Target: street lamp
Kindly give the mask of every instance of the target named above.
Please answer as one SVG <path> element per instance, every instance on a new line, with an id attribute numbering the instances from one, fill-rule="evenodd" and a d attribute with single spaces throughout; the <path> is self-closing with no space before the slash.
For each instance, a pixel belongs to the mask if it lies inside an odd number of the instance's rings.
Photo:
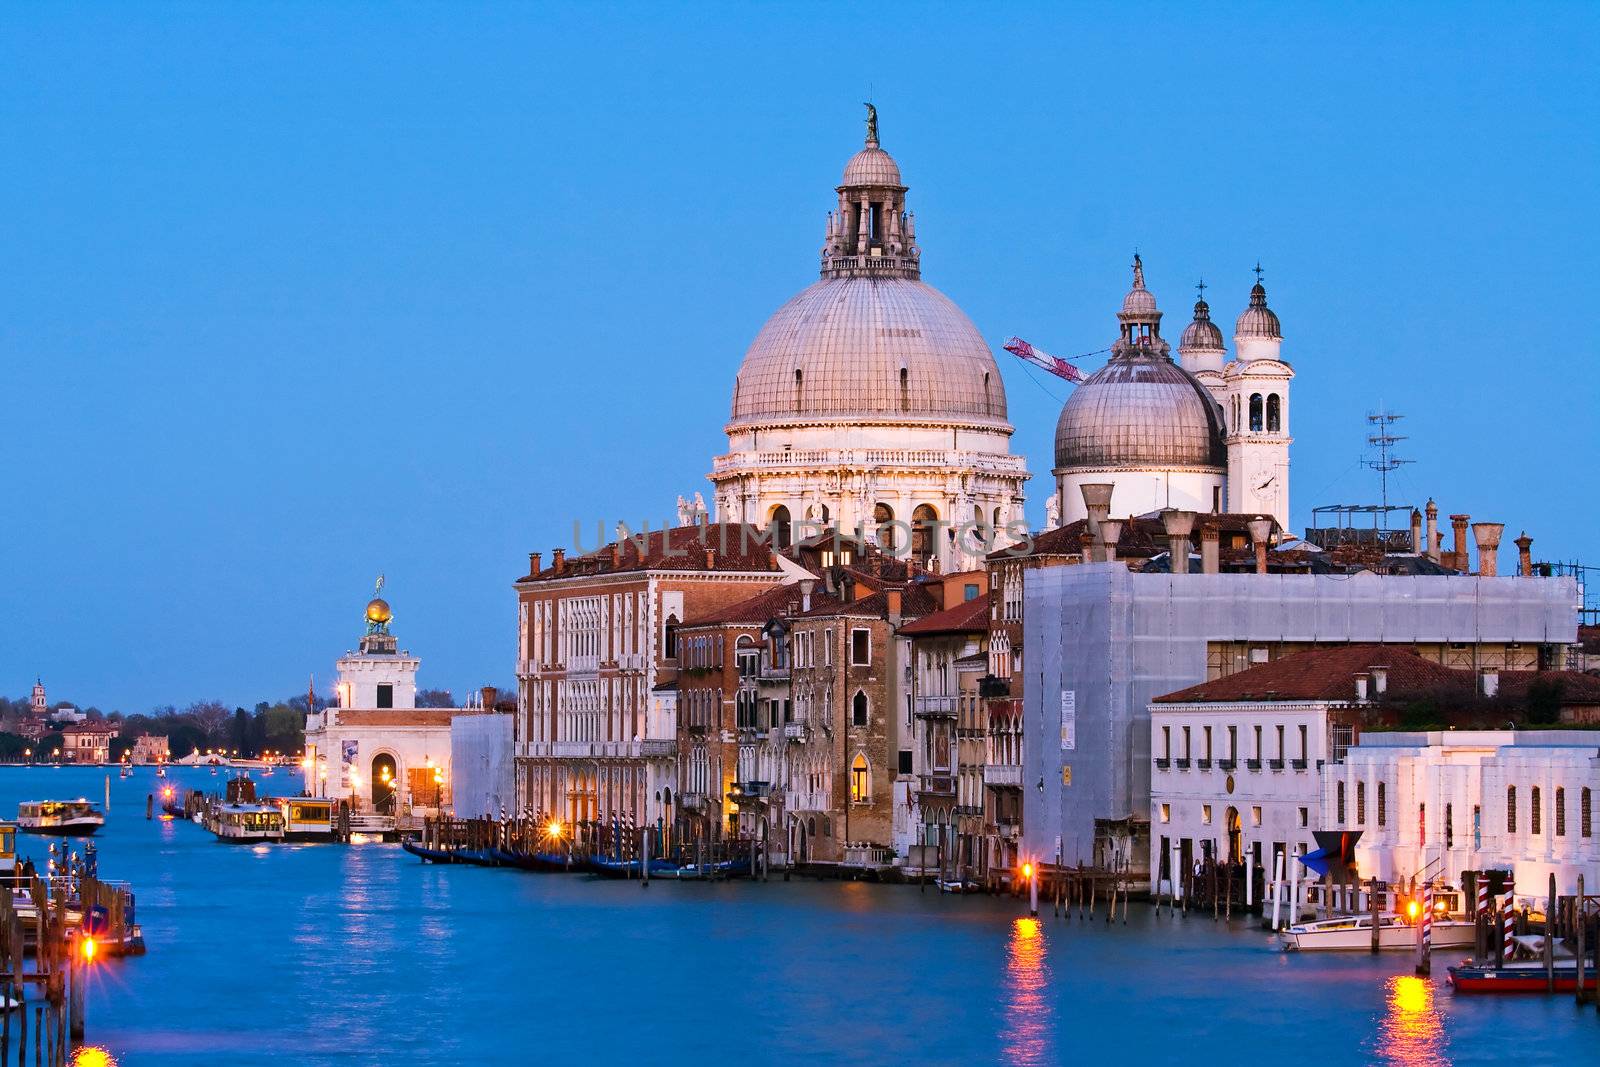
<path id="1" fill-rule="evenodd" d="M 433 774 L 433 780 L 436 787 L 436 801 L 435 805 L 436 813 L 439 811 L 442 805 L 442 785 L 444 780 L 442 769 L 435 767 Z"/>

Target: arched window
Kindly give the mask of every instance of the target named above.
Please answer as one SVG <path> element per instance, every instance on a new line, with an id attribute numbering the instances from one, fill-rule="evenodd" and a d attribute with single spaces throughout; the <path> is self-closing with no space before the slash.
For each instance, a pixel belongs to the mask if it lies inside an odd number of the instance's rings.
<path id="1" fill-rule="evenodd" d="M 854 726 L 861 727 L 867 726 L 869 721 L 868 700 L 864 692 L 859 689 L 852 700 L 852 722 Z"/>
<path id="2" fill-rule="evenodd" d="M 1541 792 L 1540 787 L 1534 785 L 1531 789 L 1530 806 L 1530 830 L 1533 835 L 1538 835 L 1542 833 L 1541 815 Z"/>
<path id="3" fill-rule="evenodd" d="M 678 634 L 679 620 L 675 614 L 670 614 L 667 619 L 664 627 L 663 650 L 663 657 L 669 659 L 676 659 L 678 654 Z"/>
<path id="4" fill-rule="evenodd" d="M 1267 396 L 1266 409 L 1266 432 L 1276 433 L 1281 431 L 1281 404 L 1279 395 L 1274 393 Z"/>
<path id="5" fill-rule="evenodd" d="M 1516 790 L 1513 785 L 1507 788 L 1507 820 L 1506 827 L 1508 835 L 1516 833 L 1517 820 L 1516 797 Z"/>
<path id="6" fill-rule="evenodd" d="M 984 394 L 985 414 L 988 415 L 992 414 L 992 398 L 990 388 L 990 372 L 985 372 L 983 381 L 984 383 Z"/>
<path id="7" fill-rule="evenodd" d="M 1378 826 L 1382 827 L 1386 825 L 1386 783 L 1382 781 L 1377 783 L 1377 822 Z"/>
<path id="8" fill-rule="evenodd" d="M 910 408 L 908 377 L 908 368 L 901 367 L 899 373 L 900 399 L 900 404 L 902 412 L 908 412 Z"/>
<path id="9" fill-rule="evenodd" d="M 791 547 L 792 536 L 791 517 L 788 507 L 779 504 L 772 511 L 770 519 L 771 531 L 775 545 L 781 550 L 785 550 Z"/>
<path id="10" fill-rule="evenodd" d="M 938 519 L 937 511 L 930 505 L 924 504 L 919 506 L 913 511 L 911 548 L 914 558 L 924 563 L 933 559 L 936 549 L 934 538 L 935 524 Z"/>
<path id="11" fill-rule="evenodd" d="M 870 801 L 871 794 L 869 776 L 869 766 L 864 754 L 858 753 L 853 759 L 850 770 L 850 790 L 852 803 L 866 803 Z"/>
<path id="12" fill-rule="evenodd" d="M 1343 825 L 1346 820 L 1346 790 L 1344 781 L 1340 781 L 1336 783 L 1336 820 L 1338 824 Z"/>
<path id="13" fill-rule="evenodd" d="M 1251 395 L 1249 399 L 1249 430 L 1253 432 L 1260 432 L 1263 428 L 1263 399 L 1261 394 L 1257 393 Z"/>
<path id="14" fill-rule="evenodd" d="M 1591 789 L 1585 786 L 1580 793 L 1580 833 L 1583 838 L 1590 838 L 1592 829 L 1591 812 Z"/>
<path id="15" fill-rule="evenodd" d="M 887 504 L 880 502 L 874 506 L 874 522 L 877 527 L 877 536 L 880 548 L 885 552 L 892 555 L 896 553 L 896 539 L 893 509 Z"/>
<path id="16" fill-rule="evenodd" d="M 1444 811 L 1444 819 L 1443 826 L 1445 849 L 1453 848 L 1453 804 L 1446 803 Z"/>
<path id="17" fill-rule="evenodd" d="M 1565 807 L 1565 788 L 1557 786 L 1555 793 L 1555 809 L 1554 814 L 1555 836 L 1560 837 L 1565 836 L 1566 830 Z"/>

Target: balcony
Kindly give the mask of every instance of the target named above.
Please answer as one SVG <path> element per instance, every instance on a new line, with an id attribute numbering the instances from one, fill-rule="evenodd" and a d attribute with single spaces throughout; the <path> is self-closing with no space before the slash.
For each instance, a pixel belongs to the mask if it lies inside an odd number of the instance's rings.
<path id="1" fill-rule="evenodd" d="M 916 698 L 914 702 L 914 714 L 921 718 L 954 718 L 957 713 L 957 706 L 958 698 L 954 696 L 926 696 Z"/>
<path id="2" fill-rule="evenodd" d="M 1167 770 L 1171 767 L 1172 760 L 1169 758 L 1162 757 L 1164 758 L 1155 758 L 1154 763 L 1156 768 L 1162 770 Z"/>
<path id="3" fill-rule="evenodd" d="M 984 785 L 992 787 L 998 787 L 1021 788 L 1021 765 L 1009 764 L 986 764 L 983 771 Z"/>
<path id="4" fill-rule="evenodd" d="M 790 669 L 788 665 L 774 666 L 763 662 L 757 674 L 758 678 L 763 681 L 787 681 L 790 677 Z"/>
<path id="5" fill-rule="evenodd" d="M 1196 761 L 1197 768 L 1201 770 L 1209 770 L 1212 768 L 1213 762 L 1211 758 L 1202 758 Z"/>
<path id="6" fill-rule="evenodd" d="M 1285 761 L 1281 758 L 1269 760 L 1269 768 L 1273 771 L 1282 771 L 1285 767 Z"/>
<path id="7" fill-rule="evenodd" d="M 1292 768 L 1297 771 L 1303 771 L 1308 769 L 1308 760 L 1304 758 L 1291 760 Z"/>
<path id="8" fill-rule="evenodd" d="M 806 740 L 808 732 L 807 724 L 800 722 L 790 722 L 783 725 L 783 735 L 786 739 L 802 741 Z"/>
<path id="9" fill-rule="evenodd" d="M 1006 677 L 986 676 L 979 678 L 979 696 L 984 699 L 1008 698 L 1011 692 L 1010 679 Z"/>
<path id="10" fill-rule="evenodd" d="M 1250 771 L 1260 771 L 1264 762 L 1259 758 L 1255 758 L 1246 760 L 1246 768 Z"/>
<path id="11" fill-rule="evenodd" d="M 686 812 L 702 812 L 708 809 L 709 805 L 708 797 L 704 793 L 694 792 L 679 792 L 678 797 L 679 806 Z"/>
<path id="12" fill-rule="evenodd" d="M 734 803 L 749 802 L 764 802 L 771 796 L 771 783 L 764 781 L 753 781 L 734 782 L 728 794 L 728 799 Z"/>
<path id="13" fill-rule="evenodd" d="M 1237 766 L 1237 761 L 1233 759 L 1224 759 L 1217 762 L 1218 769 L 1228 772 L 1233 772 Z"/>
<path id="14" fill-rule="evenodd" d="M 1192 760 L 1188 758 L 1180 758 L 1173 761 L 1176 768 L 1180 770 L 1186 770 L 1190 769 Z"/>
<path id="15" fill-rule="evenodd" d="M 944 773 L 924 774 L 920 776 L 921 782 L 921 787 L 920 791 L 923 795 L 936 797 L 949 796 L 953 797 L 955 793 L 955 779 L 953 774 L 946 772 Z"/>

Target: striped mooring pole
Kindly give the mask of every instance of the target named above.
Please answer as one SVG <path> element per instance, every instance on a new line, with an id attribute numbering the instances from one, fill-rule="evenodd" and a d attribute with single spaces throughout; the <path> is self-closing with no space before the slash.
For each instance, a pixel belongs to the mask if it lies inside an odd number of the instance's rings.
<path id="1" fill-rule="evenodd" d="M 1514 872 L 1508 872 L 1505 883 L 1503 915 L 1503 947 L 1504 959 L 1507 963 L 1513 958 L 1514 949 Z"/>
<path id="2" fill-rule="evenodd" d="M 1434 902 L 1433 895 L 1433 887 L 1431 882 L 1424 885 L 1420 923 L 1420 940 L 1419 955 L 1415 970 L 1418 975 L 1429 975 L 1431 971 L 1431 947 L 1432 919 Z"/>
<path id="3" fill-rule="evenodd" d="M 1485 872 L 1479 871 L 1476 880 L 1476 902 L 1475 915 L 1479 916 L 1487 914 L 1489 901 L 1488 888 L 1488 880 Z"/>

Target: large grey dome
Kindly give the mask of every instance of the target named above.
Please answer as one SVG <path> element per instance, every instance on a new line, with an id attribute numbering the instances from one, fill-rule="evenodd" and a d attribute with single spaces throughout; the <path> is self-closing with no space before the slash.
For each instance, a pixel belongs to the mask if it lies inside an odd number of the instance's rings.
<path id="1" fill-rule="evenodd" d="M 1109 363 L 1076 387 L 1059 416 L 1055 440 L 1056 468 L 1129 469 L 1157 469 L 1200 468 L 1225 471 L 1226 461 L 1222 410 L 1205 387 L 1161 351 L 1130 346 L 1118 352 Z"/>
<path id="2" fill-rule="evenodd" d="M 736 379 L 732 408 L 732 424 L 787 422 L 863 417 L 920 422 L 954 420 L 1004 425 L 1007 412 L 1004 388 L 991 350 L 966 315 L 940 291 L 910 277 L 828 277 L 801 291 L 770 318 L 747 351 Z"/>

